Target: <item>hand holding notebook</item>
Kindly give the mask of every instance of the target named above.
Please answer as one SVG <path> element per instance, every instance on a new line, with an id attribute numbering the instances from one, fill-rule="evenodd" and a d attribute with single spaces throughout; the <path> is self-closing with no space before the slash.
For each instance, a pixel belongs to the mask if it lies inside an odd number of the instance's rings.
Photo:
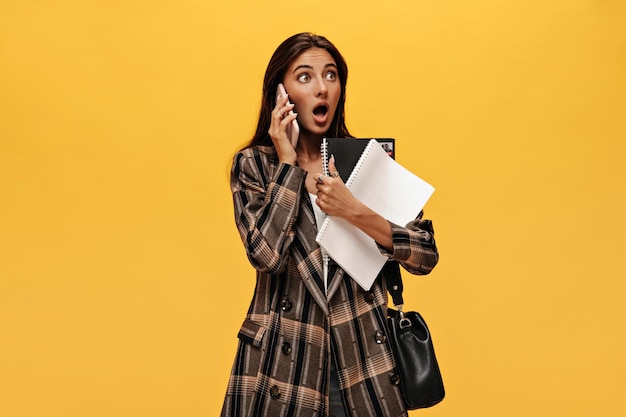
<path id="1" fill-rule="evenodd" d="M 342 159 L 354 159 L 354 154 L 358 155 L 357 162 L 347 178 L 346 185 L 355 197 L 371 209 L 393 223 L 403 226 L 415 219 L 434 191 L 432 186 L 394 161 L 375 139 L 370 139 L 364 147 L 363 140 L 338 138 L 323 138 L 322 155 L 325 172 L 328 175 L 328 161 L 333 155 L 339 168 Z M 343 269 L 366 290 L 370 289 L 372 284 L 388 258 L 380 252 L 375 241 L 359 229 L 342 218 L 327 216 L 315 239 Z M 345 179 L 346 173 L 339 171 Z"/>

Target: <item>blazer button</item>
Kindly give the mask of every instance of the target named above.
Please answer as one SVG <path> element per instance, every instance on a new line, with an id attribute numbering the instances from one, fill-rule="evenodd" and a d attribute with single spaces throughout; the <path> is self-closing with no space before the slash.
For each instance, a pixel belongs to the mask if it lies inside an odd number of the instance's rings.
<path id="1" fill-rule="evenodd" d="M 287 312 L 289 312 L 292 308 L 292 303 L 289 299 L 285 298 L 286 299 L 283 299 L 281 303 L 281 307 L 282 311 Z"/>
<path id="2" fill-rule="evenodd" d="M 275 385 L 270 388 L 270 394 L 271 398 L 276 399 L 280 398 L 280 390 L 278 386 Z"/>
<path id="3" fill-rule="evenodd" d="M 368 303 L 372 304 L 374 300 L 374 296 L 373 293 L 370 291 L 364 293 L 364 300 Z"/>
<path id="4" fill-rule="evenodd" d="M 286 355 L 288 355 L 292 352 L 292 348 L 289 342 L 284 342 L 281 347 L 282 353 Z"/>
<path id="5" fill-rule="evenodd" d="M 381 344 L 385 342 L 386 340 L 386 335 L 380 330 L 376 332 L 375 336 L 375 340 L 377 344 Z"/>
<path id="6" fill-rule="evenodd" d="M 397 373 L 392 371 L 391 373 L 390 371 L 390 380 L 393 385 L 399 385 L 400 381 L 400 377 Z"/>

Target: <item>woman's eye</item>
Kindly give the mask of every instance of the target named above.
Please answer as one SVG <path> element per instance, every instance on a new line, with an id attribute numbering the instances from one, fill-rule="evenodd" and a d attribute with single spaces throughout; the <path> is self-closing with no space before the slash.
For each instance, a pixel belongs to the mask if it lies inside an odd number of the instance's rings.
<path id="1" fill-rule="evenodd" d="M 302 82 L 306 82 L 310 80 L 310 78 L 308 74 L 302 74 L 298 76 L 298 81 Z"/>
<path id="2" fill-rule="evenodd" d="M 329 80 L 335 80 L 337 77 L 335 72 L 329 71 L 326 75 L 326 79 Z"/>

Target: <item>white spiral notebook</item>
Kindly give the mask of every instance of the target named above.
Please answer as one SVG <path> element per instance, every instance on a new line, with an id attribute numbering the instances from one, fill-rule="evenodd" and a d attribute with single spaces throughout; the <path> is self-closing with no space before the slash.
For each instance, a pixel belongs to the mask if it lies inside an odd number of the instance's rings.
<path id="1" fill-rule="evenodd" d="M 391 222 L 403 226 L 415 219 L 434 191 L 431 185 L 403 167 L 393 159 L 388 154 L 375 139 L 370 139 L 345 183 L 353 195 L 367 206 Z M 327 216 L 315 239 L 332 259 L 366 290 L 369 290 L 388 258 L 380 252 L 374 240 L 359 229 L 342 218 Z M 353 139 L 324 138 L 321 149 L 325 173 L 328 175 L 328 160 L 333 155 L 337 161 L 343 156 L 332 151 L 332 141 L 344 141 Z"/>

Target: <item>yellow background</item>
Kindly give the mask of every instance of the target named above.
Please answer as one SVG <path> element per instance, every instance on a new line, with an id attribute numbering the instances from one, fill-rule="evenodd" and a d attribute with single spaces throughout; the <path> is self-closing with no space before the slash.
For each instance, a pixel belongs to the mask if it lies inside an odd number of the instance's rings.
<path id="1" fill-rule="evenodd" d="M 0 415 L 6 417 L 215 416 L 219 413 L 241 323 L 253 291 L 254 277 L 234 227 L 227 173 L 232 152 L 252 135 L 258 114 L 262 76 L 271 53 L 282 40 L 296 32 L 313 31 L 329 37 L 343 52 L 349 64 L 347 123 L 355 136 L 395 136 L 399 161 L 438 188 L 425 210 L 434 221 L 441 255 L 440 264 L 428 278 L 405 277 L 407 306 L 422 311 L 431 328 L 446 384 L 448 398 L 434 408 L 410 413 L 427 416 L 626 416 L 625 278 L 626 42 L 626 6 L 622 0 L 488 0 L 296 2 L 280 1 L 219 2 L 207 0 L 135 1 L 3 0 L 0 4 Z"/>

